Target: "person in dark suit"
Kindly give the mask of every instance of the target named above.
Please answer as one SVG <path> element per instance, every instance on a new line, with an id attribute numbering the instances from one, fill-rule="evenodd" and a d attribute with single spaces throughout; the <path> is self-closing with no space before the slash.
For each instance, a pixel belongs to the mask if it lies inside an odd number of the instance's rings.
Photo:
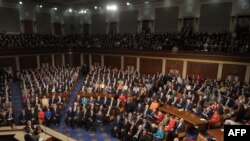
<path id="1" fill-rule="evenodd" d="M 94 123 L 94 131 L 96 131 L 97 132 L 99 127 L 103 124 L 103 115 L 101 111 L 100 110 L 96 116 Z"/>
<path id="2" fill-rule="evenodd" d="M 52 117 L 51 118 L 51 123 L 57 125 L 59 125 L 60 121 L 60 109 L 56 106 L 58 105 L 54 104 L 52 109 L 51 112 Z"/>
<path id="3" fill-rule="evenodd" d="M 210 108 L 211 107 L 209 107 L 205 108 L 205 109 L 202 113 L 202 117 L 208 120 L 208 118 L 209 120 L 212 115 L 212 112 Z"/>
<path id="4" fill-rule="evenodd" d="M 120 131 L 120 137 L 119 138 L 123 141 L 125 140 L 125 137 L 128 132 L 130 125 L 129 121 L 127 117 L 125 117 L 122 123 L 122 125 Z"/>
<path id="5" fill-rule="evenodd" d="M 25 127 L 24 128 L 24 129 L 28 134 L 29 130 L 29 129 L 34 130 L 35 128 L 31 121 L 32 120 L 28 120 Z"/>
<path id="6" fill-rule="evenodd" d="M 112 137 L 117 138 L 119 138 L 122 125 L 122 119 L 120 115 L 118 115 L 115 120 L 111 123 L 112 128 L 111 129 L 111 133 Z"/>
<path id="7" fill-rule="evenodd" d="M 139 125 L 137 130 L 135 134 L 133 136 L 133 141 L 139 141 L 141 134 L 142 136 L 143 129 L 142 125 Z"/>
<path id="8" fill-rule="evenodd" d="M 134 122 L 135 121 L 132 121 L 128 131 L 126 135 L 125 136 L 125 141 L 131 141 L 132 140 L 134 135 L 136 134 L 137 128 Z"/>
<path id="9" fill-rule="evenodd" d="M 185 99 L 181 98 L 180 99 L 176 105 L 177 108 L 183 108 L 185 104 L 186 104 Z"/>
<path id="10" fill-rule="evenodd" d="M 225 106 L 232 108 L 234 106 L 234 102 L 231 98 L 231 97 L 228 96 L 224 103 L 224 107 Z"/>
<path id="11" fill-rule="evenodd" d="M 58 98 L 55 97 L 55 94 L 53 94 L 51 98 L 49 100 L 49 105 L 54 104 L 56 104 L 58 102 Z"/>
<path id="12" fill-rule="evenodd" d="M 22 109 L 22 111 L 19 116 L 19 119 L 22 125 L 25 125 L 27 121 L 27 115 L 25 109 Z"/>
<path id="13" fill-rule="evenodd" d="M 74 112 L 72 109 L 72 107 L 69 107 L 69 110 L 67 112 L 67 116 L 65 120 L 67 126 L 70 126 L 72 128 L 75 126 L 73 125 L 74 123 L 73 124 L 74 119 L 73 121 L 75 113 Z"/>
<path id="14" fill-rule="evenodd" d="M 88 119 L 89 117 L 89 111 L 86 107 L 82 107 L 81 116 L 81 122 L 80 126 L 85 127 Z"/>
<path id="15" fill-rule="evenodd" d="M 138 104 L 134 111 L 135 114 L 140 115 L 143 113 L 143 108 L 141 104 L 142 103 L 138 103 Z"/>
<path id="16" fill-rule="evenodd" d="M 87 131 L 90 130 L 90 129 L 92 126 L 95 120 L 96 116 L 96 115 L 93 110 L 94 109 L 90 109 L 90 113 L 88 118 L 87 121 L 85 128 Z"/>
<path id="17" fill-rule="evenodd" d="M 144 128 L 141 136 L 140 135 L 139 141 L 151 141 L 152 139 L 150 135 L 149 135 L 147 130 L 145 129 Z"/>
<path id="18" fill-rule="evenodd" d="M 187 101 L 185 105 L 184 104 L 183 108 L 185 111 L 189 111 L 193 108 L 192 107 L 190 99 L 187 99 Z"/>
<path id="19" fill-rule="evenodd" d="M 24 136 L 24 140 L 27 141 L 35 141 L 35 138 L 32 133 L 33 133 L 33 130 L 32 129 L 28 129 L 26 134 Z"/>

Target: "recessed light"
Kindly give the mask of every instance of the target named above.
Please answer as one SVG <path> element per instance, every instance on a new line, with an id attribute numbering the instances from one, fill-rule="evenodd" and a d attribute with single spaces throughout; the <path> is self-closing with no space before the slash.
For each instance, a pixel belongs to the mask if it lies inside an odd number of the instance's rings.
<path id="1" fill-rule="evenodd" d="M 129 6 L 132 4 L 128 2 L 127 1 L 126 5 Z"/>
<path id="2" fill-rule="evenodd" d="M 94 9 L 97 9 L 99 7 L 95 6 Z"/>
<path id="3" fill-rule="evenodd" d="M 19 4 L 22 5 L 23 4 L 22 1 L 19 1 Z"/>

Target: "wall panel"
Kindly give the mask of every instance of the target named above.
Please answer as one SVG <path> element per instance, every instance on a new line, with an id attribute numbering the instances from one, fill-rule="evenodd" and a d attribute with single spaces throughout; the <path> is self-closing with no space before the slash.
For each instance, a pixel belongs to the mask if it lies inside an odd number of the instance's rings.
<path id="1" fill-rule="evenodd" d="M 162 60 L 158 59 L 153 59 L 141 58 L 140 61 L 140 72 L 143 74 L 156 74 L 157 72 L 160 73 L 162 72 Z"/>
<path id="2" fill-rule="evenodd" d="M 48 65 L 52 66 L 52 59 L 51 55 L 40 55 L 40 64 L 42 68 L 43 64 L 50 64 Z"/>
<path id="3" fill-rule="evenodd" d="M 187 62 L 187 75 L 197 75 L 199 74 L 203 76 L 204 77 L 208 78 L 212 78 L 216 79 L 217 77 L 218 68 L 218 64 L 214 63 L 210 63 L 196 62 Z"/>
<path id="4" fill-rule="evenodd" d="M 62 64 L 62 54 L 55 54 L 54 56 L 55 66 L 61 66 Z"/>
<path id="5" fill-rule="evenodd" d="M 97 64 L 101 66 L 101 55 L 92 55 L 92 65 Z"/>
<path id="6" fill-rule="evenodd" d="M 109 67 L 109 66 L 118 68 L 119 70 L 121 67 L 121 57 L 119 56 L 104 56 L 104 65 Z"/>
<path id="7" fill-rule="evenodd" d="M 104 14 L 92 14 L 91 17 L 91 30 L 92 34 L 105 34 L 106 32 L 106 14 L 102 13 Z"/>
<path id="8" fill-rule="evenodd" d="M 17 9 L 12 8 L 0 7 L 0 20 L 1 18 L 0 25 L 0 31 L 15 32 L 20 32 L 20 26 L 19 13 Z"/>
<path id="9" fill-rule="evenodd" d="M 183 69 L 183 61 L 178 61 L 170 60 L 166 60 L 166 64 L 165 71 L 167 73 L 169 73 L 171 69 L 173 69 L 178 70 L 180 75 L 182 75 Z"/>
<path id="10" fill-rule="evenodd" d="M 18 58 L 20 59 L 19 60 L 20 70 L 27 69 L 27 68 L 30 69 L 36 69 L 37 67 L 37 61 L 36 56 L 22 56 Z"/>
<path id="11" fill-rule="evenodd" d="M 230 2 L 226 3 L 219 3 L 207 4 L 203 4 L 201 5 L 200 20 L 200 25 L 199 27 L 200 31 L 205 32 L 214 32 L 227 31 L 229 30 L 231 14 L 232 7 L 232 3 L 228 3 Z"/>
<path id="12" fill-rule="evenodd" d="M 124 57 L 124 70 L 128 69 L 128 66 L 133 66 L 136 71 L 137 62 L 137 58 L 135 57 Z"/>
<path id="13" fill-rule="evenodd" d="M 168 7 L 164 8 L 156 8 L 155 13 L 155 32 L 160 33 L 169 32 L 173 32 L 177 31 L 178 27 L 178 23 L 179 9 L 178 7 Z"/>
<path id="14" fill-rule="evenodd" d="M 64 17 L 64 33 L 67 34 L 79 34 L 81 30 L 79 29 L 81 29 L 80 22 L 80 17 L 78 16 L 68 15 Z"/>
<path id="15" fill-rule="evenodd" d="M 136 10 L 132 10 L 134 11 L 122 11 L 118 13 L 120 13 L 119 18 L 120 16 L 119 28 L 119 32 L 122 33 L 137 33 L 138 31 L 138 11 Z"/>
<path id="16" fill-rule="evenodd" d="M 84 54 L 83 57 L 83 63 L 87 65 L 89 65 L 89 54 Z"/>
<path id="17" fill-rule="evenodd" d="M 220 77 L 224 80 L 226 79 L 228 75 L 232 75 L 239 76 L 239 80 L 242 81 L 244 81 L 245 76 L 246 72 L 246 69 L 247 67 L 243 65 L 236 65 L 228 64 L 224 64 L 223 67 L 222 73 L 222 77 Z"/>
<path id="18" fill-rule="evenodd" d="M 80 60 L 80 54 L 76 53 L 74 53 L 72 57 L 73 59 L 73 64 L 71 65 L 76 66 L 80 66 L 81 65 Z"/>
<path id="19" fill-rule="evenodd" d="M 36 15 L 36 19 L 37 33 L 42 34 L 47 34 L 52 33 L 51 17 L 50 13 L 41 12 L 37 12 Z"/>
<path id="20" fill-rule="evenodd" d="M 0 68 L 9 67 L 11 67 L 14 73 L 15 71 L 16 73 L 16 65 L 15 58 L 13 57 L 9 57 L 7 58 L 0 58 Z"/>

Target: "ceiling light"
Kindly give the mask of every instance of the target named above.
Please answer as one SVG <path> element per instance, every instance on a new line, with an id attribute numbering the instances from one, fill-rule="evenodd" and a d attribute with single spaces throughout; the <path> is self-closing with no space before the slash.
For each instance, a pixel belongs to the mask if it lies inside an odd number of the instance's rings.
<path id="1" fill-rule="evenodd" d="M 55 8 L 51 8 L 56 11 L 57 9 L 57 7 L 53 7 Z"/>
<path id="2" fill-rule="evenodd" d="M 146 1 L 143 3 L 147 4 L 150 2 Z"/>
<path id="3" fill-rule="evenodd" d="M 72 13 L 72 9 L 70 8 L 67 10 L 71 13 Z"/>
<path id="4" fill-rule="evenodd" d="M 129 6 L 132 4 L 128 2 L 127 1 L 126 5 Z"/>
<path id="5" fill-rule="evenodd" d="M 117 9 L 117 5 L 107 5 L 106 9 L 109 11 L 116 11 Z"/>
<path id="6" fill-rule="evenodd" d="M 97 9 L 99 7 L 95 6 L 94 9 Z"/>
<path id="7" fill-rule="evenodd" d="M 23 4 L 22 1 L 19 1 L 19 4 L 22 5 Z"/>
<path id="8" fill-rule="evenodd" d="M 41 8 L 44 6 L 40 5 L 38 6 Z"/>

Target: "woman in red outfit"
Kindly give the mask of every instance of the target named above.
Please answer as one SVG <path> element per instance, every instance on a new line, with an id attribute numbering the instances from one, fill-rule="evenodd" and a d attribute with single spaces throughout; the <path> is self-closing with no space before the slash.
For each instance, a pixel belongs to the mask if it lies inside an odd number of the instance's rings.
<path id="1" fill-rule="evenodd" d="M 42 124 L 44 122 L 45 118 L 45 113 L 40 109 L 39 108 L 38 116 L 39 124 Z"/>
<path id="2" fill-rule="evenodd" d="M 207 121 L 210 123 L 212 123 L 219 122 L 221 119 L 221 115 L 217 113 L 219 112 L 215 111 L 211 118 Z"/>

